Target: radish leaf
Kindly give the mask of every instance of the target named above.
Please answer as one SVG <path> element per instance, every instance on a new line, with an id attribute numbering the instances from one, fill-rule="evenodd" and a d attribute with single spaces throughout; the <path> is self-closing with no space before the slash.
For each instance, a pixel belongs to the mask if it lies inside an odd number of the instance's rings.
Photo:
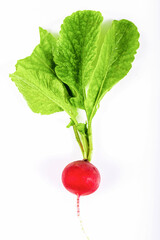
<path id="1" fill-rule="evenodd" d="M 77 126 L 77 130 L 82 134 L 87 136 L 87 128 L 86 124 L 82 123 L 78 123 Z"/>
<path id="2" fill-rule="evenodd" d="M 70 128 L 70 127 L 75 125 L 74 121 L 71 119 L 70 120 L 70 121 L 68 125 L 65 127 L 69 128 Z"/>
<path id="3" fill-rule="evenodd" d="M 85 103 L 87 116 L 90 123 L 96 112 L 99 105 L 100 100 L 102 99 L 106 92 L 107 92 L 120 80 L 128 73 L 132 66 L 131 64 L 134 60 L 134 56 L 139 46 L 138 37 L 139 39 L 139 34 L 135 25 L 131 22 L 127 20 L 119 20 L 121 21 L 114 20 L 111 26 L 106 34 L 100 53 L 96 67 L 91 80 L 89 84 L 89 88 L 87 93 L 87 97 Z"/>
<path id="4" fill-rule="evenodd" d="M 97 50 L 97 43 L 100 31 L 100 26 L 102 22 L 103 18 L 100 12 L 92 11 L 78 11 L 69 16 L 65 18 L 63 23 L 61 27 L 60 36 L 57 42 L 57 46 L 54 58 L 55 63 L 57 65 L 55 69 L 57 76 L 65 83 L 69 86 L 73 94 L 73 98 L 71 98 L 71 102 L 76 106 L 80 108 L 84 109 L 85 88 L 91 77 L 93 70 L 92 64 L 95 58 Z"/>
<path id="5" fill-rule="evenodd" d="M 33 112 L 38 113 L 45 114 L 49 114 L 65 110 L 69 115 L 75 117 L 76 115 L 76 110 L 70 103 L 69 99 L 70 97 L 67 90 L 65 86 L 57 77 L 54 70 L 55 66 L 53 59 L 53 55 L 52 51 L 56 46 L 56 39 L 49 33 L 41 28 L 40 29 L 40 43 L 34 50 L 32 54 L 28 57 L 24 59 L 18 61 L 16 65 L 16 69 L 15 73 L 9 75 L 13 81 L 14 81 L 19 90 L 23 95 Z"/>

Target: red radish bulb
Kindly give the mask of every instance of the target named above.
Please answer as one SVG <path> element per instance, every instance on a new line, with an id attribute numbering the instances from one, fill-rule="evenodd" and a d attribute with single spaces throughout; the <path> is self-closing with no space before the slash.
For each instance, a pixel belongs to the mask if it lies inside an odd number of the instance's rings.
<path id="1" fill-rule="evenodd" d="M 75 161 L 67 165 L 64 169 L 62 173 L 62 181 L 65 188 L 72 193 L 76 194 L 77 196 L 88 195 L 94 192 L 98 189 L 100 182 L 100 174 L 97 168 L 87 160 L 77 160 L 79 161 Z"/>

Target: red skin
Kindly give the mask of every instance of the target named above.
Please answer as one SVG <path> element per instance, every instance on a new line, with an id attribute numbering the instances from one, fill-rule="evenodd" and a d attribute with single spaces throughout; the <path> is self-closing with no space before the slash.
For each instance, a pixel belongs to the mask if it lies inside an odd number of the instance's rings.
<path id="1" fill-rule="evenodd" d="M 85 160 L 78 160 L 80 161 L 75 161 L 67 165 L 64 169 L 62 173 L 62 181 L 65 188 L 72 193 L 73 193 L 80 196 L 84 195 L 88 195 L 94 192 L 98 189 L 100 182 L 100 175 L 98 169 L 92 164 L 89 161 Z"/>

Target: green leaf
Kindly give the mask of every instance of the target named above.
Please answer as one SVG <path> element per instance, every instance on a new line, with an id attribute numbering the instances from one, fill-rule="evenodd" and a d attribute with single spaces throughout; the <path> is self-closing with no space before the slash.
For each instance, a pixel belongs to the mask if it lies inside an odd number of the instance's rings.
<path id="1" fill-rule="evenodd" d="M 131 64 L 134 60 L 134 56 L 139 46 L 138 37 L 139 39 L 139 34 L 135 25 L 131 22 L 127 20 L 119 20 L 121 21 L 114 20 L 106 35 L 102 46 L 97 64 L 91 80 L 89 86 L 86 99 L 85 104 L 87 116 L 90 123 L 97 110 L 100 101 L 107 92 L 120 80 L 128 73 L 132 66 Z"/>
<path id="2" fill-rule="evenodd" d="M 71 119 L 70 120 L 70 121 L 68 125 L 65 127 L 69 128 L 70 128 L 70 127 L 75 125 L 74 121 Z"/>
<path id="3" fill-rule="evenodd" d="M 55 73 L 55 64 L 53 60 L 53 56 L 52 49 L 56 47 L 56 40 L 53 35 L 44 30 L 40 27 L 40 43 L 34 50 L 32 54 L 28 57 L 24 59 L 18 61 L 16 65 L 16 69 L 15 73 L 9 75 L 13 81 L 14 81 L 19 90 L 23 95 L 33 112 L 38 113 L 45 114 L 49 114 L 65 110 L 69 115 L 75 117 L 76 115 L 76 110 L 71 105 L 69 101 L 70 97 L 67 90 L 64 85 L 57 77 Z"/>
<path id="4" fill-rule="evenodd" d="M 78 123 L 77 125 L 77 129 L 81 134 L 86 135 L 87 135 L 87 128 L 86 124 L 82 123 Z"/>
<path id="5" fill-rule="evenodd" d="M 91 77 L 93 69 L 92 63 L 93 63 L 96 56 L 97 48 L 97 43 L 100 31 L 100 26 L 102 22 L 103 18 L 100 12 L 86 10 L 84 11 L 78 11 L 69 16 L 65 18 L 63 23 L 61 27 L 60 36 L 57 42 L 57 46 L 54 58 L 55 63 L 57 65 L 55 69 L 57 75 L 62 81 L 68 85 L 72 92 L 73 98 L 71 98 L 71 102 L 76 106 L 80 108 L 84 109 L 84 100 L 86 96 L 85 88 L 89 81 Z"/>

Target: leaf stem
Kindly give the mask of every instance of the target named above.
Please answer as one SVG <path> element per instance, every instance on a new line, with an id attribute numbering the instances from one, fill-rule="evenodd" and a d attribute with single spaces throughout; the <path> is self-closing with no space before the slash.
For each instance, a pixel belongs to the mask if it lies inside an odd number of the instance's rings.
<path id="1" fill-rule="evenodd" d="M 88 153 L 88 140 L 87 136 L 86 136 L 82 134 L 81 133 L 81 138 L 83 146 L 84 152 L 84 156 L 83 154 L 84 159 L 87 159 Z"/>
<path id="2" fill-rule="evenodd" d="M 73 128 L 75 135 L 76 139 L 81 149 L 83 157 L 85 158 L 84 154 L 85 156 L 84 151 L 84 150 L 80 137 L 75 124 L 74 126 L 73 124 Z"/>
<path id="3" fill-rule="evenodd" d="M 88 154 L 87 158 L 89 162 L 91 161 L 93 148 L 92 135 L 92 126 L 90 121 L 88 124 Z"/>

